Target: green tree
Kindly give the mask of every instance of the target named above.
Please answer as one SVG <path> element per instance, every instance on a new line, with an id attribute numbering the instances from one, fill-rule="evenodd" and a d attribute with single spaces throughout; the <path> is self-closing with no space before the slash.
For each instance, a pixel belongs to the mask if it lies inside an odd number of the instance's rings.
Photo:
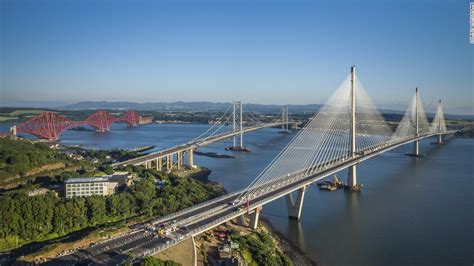
<path id="1" fill-rule="evenodd" d="M 158 258 L 152 257 L 146 257 L 140 262 L 140 266 L 178 266 L 182 265 L 182 264 L 169 260 L 162 260 Z"/>
<path id="2" fill-rule="evenodd" d="M 92 196 L 87 198 L 86 202 L 88 210 L 88 218 L 92 225 L 100 224 L 106 221 L 107 218 L 106 213 L 106 207 L 105 200 L 100 196 Z"/>
<path id="3" fill-rule="evenodd" d="M 155 178 L 153 177 L 147 177 L 142 179 L 133 186 L 133 193 L 137 202 L 138 207 L 141 212 L 149 216 L 153 215 L 153 210 L 155 203 L 154 199 L 156 199 L 156 195 Z"/>

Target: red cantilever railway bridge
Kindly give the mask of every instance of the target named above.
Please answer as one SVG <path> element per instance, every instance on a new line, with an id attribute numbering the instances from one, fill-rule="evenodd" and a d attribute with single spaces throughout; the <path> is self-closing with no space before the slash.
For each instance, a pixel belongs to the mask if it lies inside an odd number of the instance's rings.
<path id="1" fill-rule="evenodd" d="M 32 118 L 16 127 L 16 131 L 20 133 L 28 133 L 44 139 L 54 140 L 59 138 L 60 134 L 70 127 L 77 126 L 82 126 L 82 125 L 95 127 L 96 131 L 103 132 L 109 131 L 110 125 L 115 122 L 124 122 L 131 126 L 135 126 L 138 124 L 140 117 L 136 111 L 130 110 L 126 112 L 121 116 L 115 116 L 106 111 L 100 110 L 91 115 L 82 121 L 74 121 L 70 120 L 65 117 L 54 112 L 44 112 L 41 114 Z"/>

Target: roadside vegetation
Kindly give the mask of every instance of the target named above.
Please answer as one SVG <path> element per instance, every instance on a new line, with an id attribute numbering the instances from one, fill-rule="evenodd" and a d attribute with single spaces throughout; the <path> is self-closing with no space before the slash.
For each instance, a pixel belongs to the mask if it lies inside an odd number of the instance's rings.
<path id="1" fill-rule="evenodd" d="M 152 257 L 145 257 L 140 263 L 139 265 L 142 266 L 181 266 L 182 264 L 169 260 L 162 260 L 158 258 Z"/>
<path id="2" fill-rule="evenodd" d="M 100 196 L 95 196 L 84 198 L 66 199 L 56 196 L 52 193 L 34 197 L 29 197 L 24 193 L 5 193 L 0 198 L 0 251 L 11 249 L 32 242 L 53 239 L 89 227 L 95 227 L 119 221 L 124 221 L 132 217 L 145 219 L 152 216 L 162 216 L 190 206 L 218 195 L 210 184 L 204 183 L 194 179 L 161 174 L 153 170 L 138 169 L 132 169 L 140 177 L 128 190 L 108 197 Z M 156 184 L 157 180 L 163 181 L 163 186 L 159 189 Z"/>
<path id="3" fill-rule="evenodd" d="M 40 143 L 33 143 L 27 140 L 18 140 L 0 139 L 0 186 L 7 179 L 12 179 L 16 182 L 29 172 L 42 166 L 59 162 L 63 164 L 64 168 L 36 176 L 33 184 L 25 184 L 9 190 L 4 189 L 0 195 L 0 251 L 10 250 L 32 242 L 38 242 L 54 239 L 85 228 L 99 228 L 104 225 L 121 222 L 131 219 L 143 220 L 153 216 L 162 216 L 190 206 L 216 196 L 220 194 L 211 183 L 203 182 L 181 175 L 165 174 L 152 169 L 131 166 L 120 169 L 136 175 L 137 179 L 133 185 L 118 193 L 107 197 L 97 196 L 83 198 L 67 199 L 50 191 L 44 195 L 29 197 L 27 193 L 33 189 L 43 186 L 61 186 L 66 179 L 86 176 L 90 177 L 113 173 L 115 171 L 107 164 L 113 160 L 130 158 L 138 154 L 121 150 L 104 151 L 84 150 L 77 148 L 73 148 L 75 156 L 83 156 L 82 160 L 76 160 L 58 151 Z"/>
<path id="4" fill-rule="evenodd" d="M 267 232 L 263 230 L 259 230 L 258 232 L 250 234 L 243 236 L 241 236 L 239 231 L 233 230 L 230 236 L 233 241 L 239 244 L 239 250 L 240 254 L 247 264 L 251 266 L 264 265 L 293 265 L 289 257 L 282 253 L 278 250 L 274 241 L 271 237 Z"/>

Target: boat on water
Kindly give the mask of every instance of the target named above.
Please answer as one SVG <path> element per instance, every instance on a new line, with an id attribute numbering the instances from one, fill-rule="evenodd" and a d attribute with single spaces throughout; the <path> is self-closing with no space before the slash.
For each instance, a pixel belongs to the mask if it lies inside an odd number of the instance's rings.
<path id="1" fill-rule="evenodd" d="M 329 184 L 323 184 L 319 186 L 320 191 L 321 190 L 325 190 L 332 191 L 339 189 L 337 187 Z"/>
<path id="2" fill-rule="evenodd" d="M 339 189 L 344 188 L 344 183 L 335 175 L 333 175 L 333 180 L 324 180 L 317 183 L 319 189 L 324 190 L 333 191 Z"/>
<path id="3" fill-rule="evenodd" d="M 250 152 L 251 150 L 249 148 L 241 147 L 226 147 L 225 150 L 236 151 Z"/>
<path id="4" fill-rule="evenodd" d="M 214 152 L 208 152 L 194 151 L 194 154 L 199 155 L 215 158 L 235 158 L 235 156 L 223 154 L 219 154 Z"/>

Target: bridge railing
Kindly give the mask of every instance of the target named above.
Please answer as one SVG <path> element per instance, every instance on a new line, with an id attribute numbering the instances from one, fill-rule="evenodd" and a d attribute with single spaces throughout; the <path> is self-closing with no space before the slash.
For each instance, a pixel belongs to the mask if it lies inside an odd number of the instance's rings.
<path id="1" fill-rule="evenodd" d="M 198 204 L 191 206 L 181 210 L 165 216 L 157 219 L 152 222 L 154 224 L 161 223 L 172 219 L 181 215 L 192 211 L 199 208 L 207 206 L 220 201 L 226 198 L 230 198 L 231 197 L 239 194 L 243 192 L 237 191 L 229 194 L 225 194 L 207 201 L 202 202 Z"/>
<path id="2" fill-rule="evenodd" d="M 180 239 L 173 239 L 166 243 L 160 244 L 153 248 L 145 250 L 141 252 L 135 254 L 136 256 L 141 257 L 149 256 L 157 253 L 189 238 L 200 233 L 205 231 L 209 229 L 232 219 L 233 218 L 237 217 L 241 213 L 237 214 L 235 213 L 231 213 L 227 215 L 226 215 L 207 224 L 194 229 L 189 231 L 189 232 L 184 235 L 181 236 Z"/>

